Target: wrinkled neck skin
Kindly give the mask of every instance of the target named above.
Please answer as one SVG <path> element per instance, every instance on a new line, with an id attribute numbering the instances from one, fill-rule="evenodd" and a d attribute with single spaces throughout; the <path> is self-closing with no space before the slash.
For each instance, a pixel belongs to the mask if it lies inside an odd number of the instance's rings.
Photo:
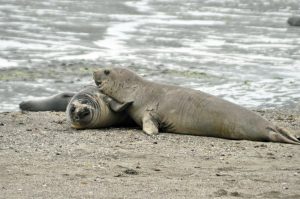
<path id="1" fill-rule="evenodd" d="M 109 126 L 115 122 L 112 118 L 113 117 L 113 113 L 112 112 L 108 106 L 104 101 L 103 98 L 103 94 L 98 93 L 95 97 L 96 99 L 95 103 L 97 104 L 97 108 L 94 109 L 95 114 L 94 112 L 93 114 L 95 115 L 95 119 L 93 119 L 94 125 L 95 128 L 104 127 L 105 127 Z"/>
<path id="2" fill-rule="evenodd" d="M 134 96 L 137 94 L 135 93 L 144 92 L 141 89 L 146 82 L 145 80 L 138 76 L 132 76 L 125 79 L 118 79 L 112 80 L 110 79 L 104 82 L 102 86 L 100 88 L 101 92 L 102 92 L 110 97 L 111 97 L 117 101 L 122 103 L 132 101 Z"/>

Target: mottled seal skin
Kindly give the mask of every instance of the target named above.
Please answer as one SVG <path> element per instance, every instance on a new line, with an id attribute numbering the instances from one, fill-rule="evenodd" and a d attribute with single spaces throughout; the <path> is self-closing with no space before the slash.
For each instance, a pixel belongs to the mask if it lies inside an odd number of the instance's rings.
<path id="1" fill-rule="evenodd" d="M 47 98 L 38 100 L 34 100 L 24 101 L 19 104 L 19 108 L 23 111 L 31 111 L 35 112 L 40 111 L 65 111 L 68 104 L 70 100 L 75 94 L 76 93 L 66 92 L 64 93 L 58 94 Z"/>
<path id="2" fill-rule="evenodd" d="M 300 16 L 292 16 L 294 17 L 289 17 L 287 21 L 288 24 L 292 26 L 300 26 Z"/>
<path id="3" fill-rule="evenodd" d="M 101 92 L 111 97 L 120 103 L 119 106 L 128 104 L 127 112 L 137 124 L 141 126 L 146 134 L 152 135 L 157 134 L 161 131 L 176 133 L 218 137 L 230 139 L 279 142 L 295 144 L 300 144 L 299 140 L 293 135 L 282 129 L 276 126 L 257 114 L 242 107 L 212 95 L 203 92 L 177 86 L 161 84 L 148 81 L 142 78 L 130 70 L 123 68 L 114 68 L 110 69 L 103 69 L 93 72 L 95 82 L 99 87 Z M 118 111 L 117 106 L 112 106 L 113 111 Z"/>
<path id="4" fill-rule="evenodd" d="M 67 119 L 73 128 L 78 129 L 86 129 L 101 128 L 113 126 L 134 126 L 134 122 L 130 118 L 126 112 L 115 112 L 110 109 L 107 103 L 114 104 L 114 100 L 103 94 L 99 91 L 98 87 L 94 86 L 89 86 L 84 89 L 73 96 L 68 105 L 66 111 Z M 124 109 L 130 104 L 123 106 L 118 106 L 119 110 Z"/>

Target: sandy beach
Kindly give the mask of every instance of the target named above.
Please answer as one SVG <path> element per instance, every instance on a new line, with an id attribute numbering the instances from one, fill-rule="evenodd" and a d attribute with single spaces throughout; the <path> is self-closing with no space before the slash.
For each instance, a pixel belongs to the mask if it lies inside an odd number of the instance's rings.
<path id="1" fill-rule="evenodd" d="M 287 25 L 287 19 L 300 13 L 299 0 L 206 1 L 184 0 L 163 1 L 151 0 L 98 0 L 78 1 L 64 0 L 38 1 L 0 0 L 0 25 L 1 29 L 0 46 L 0 199 L 47 198 L 195 198 L 300 198 L 300 145 L 230 140 L 206 137 L 163 133 L 153 137 L 147 136 L 139 128 L 116 128 L 85 130 L 74 130 L 67 124 L 65 113 L 51 112 L 31 113 L 19 111 L 18 104 L 23 101 L 43 98 L 63 92 L 77 92 L 89 84 L 94 84 L 92 72 L 103 67 L 124 67 L 132 70 L 151 81 L 165 83 L 203 91 L 256 111 L 278 125 L 300 135 L 300 28 Z"/>
<path id="2" fill-rule="evenodd" d="M 66 121 L 64 113 L 50 112 L 37 113 L 19 112 L 0 113 L 0 198 L 163 198 L 300 198 L 300 162 L 299 145 L 246 141 L 237 141 L 206 137 L 173 134 L 163 133 L 155 137 L 150 137 L 144 134 L 138 129 L 115 128 L 88 130 L 72 130 Z M 300 115 L 289 111 L 273 110 L 262 110 L 257 112 L 273 122 L 294 132 L 300 133 Z"/>

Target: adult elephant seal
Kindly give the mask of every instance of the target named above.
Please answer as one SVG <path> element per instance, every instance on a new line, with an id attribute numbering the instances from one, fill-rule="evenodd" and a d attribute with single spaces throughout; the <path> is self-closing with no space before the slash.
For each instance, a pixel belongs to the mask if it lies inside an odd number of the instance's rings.
<path id="1" fill-rule="evenodd" d="M 134 123 L 127 114 L 126 112 L 119 112 L 117 113 L 111 110 L 107 104 L 108 101 L 111 105 L 115 104 L 117 109 L 125 109 L 127 106 L 117 106 L 120 105 L 113 100 L 99 91 L 98 87 L 94 86 L 88 86 L 77 93 L 62 93 L 45 99 L 39 100 L 34 100 L 22 102 L 20 105 L 20 109 L 24 111 L 66 111 L 67 119 L 73 128 L 78 129 L 83 129 L 100 128 L 114 126 L 134 126 Z"/>
<path id="2" fill-rule="evenodd" d="M 81 91 L 73 96 L 68 105 L 66 110 L 67 120 L 71 123 L 71 127 L 78 129 L 84 129 L 101 128 L 113 126 L 133 126 L 134 123 L 127 113 L 121 111 L 127 108 L 131 104 L 125 104 L 120 106 L 119 104 L 109 97 L 100 92 L 97 86 L 90 86 Z M 111 106 L 119 110 L 119 112 L 115 112 L 110 109 L 107 103 L 111 103 Z"/>
<path id="3" fill-rule="evenodd" d="M 232 103 L 206 93 L 190 89 L 177 86 L 156 83 L 145 80 L 130 70 L 122 68 L 113 68 L 111 69 L 102 69 L 93 73 L 95 83 L 99 86 L 100 91 L 118 101 L 123 106 L 127 104 L 127 111 L 134 121 L 141 126 L 146 134 L 153 135 L 158 134 L 159 131 L 187 134 L 210 136 L 231 139 L 242 139 L 260 141 L 269 141 L 296 144 L 300 144 L 300 142 L 297 138 L 286 131 L 274 125 L 255 113 Z M 113 103 L 111 108 L 118 113 L 119 110 Z"/>

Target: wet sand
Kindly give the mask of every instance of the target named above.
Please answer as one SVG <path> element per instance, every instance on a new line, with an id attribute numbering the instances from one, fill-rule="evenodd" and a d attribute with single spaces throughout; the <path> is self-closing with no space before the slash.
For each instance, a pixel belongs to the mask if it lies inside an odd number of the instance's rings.
<path id="1" fill-rule="evenodd" d="M 8 112 L 0 114 L 0 198 L 219 198 L 300 198 L 300 146 L 287 144 L 245 141 L 237 141 L 205 137 L 163 133 L 155 137 L 150 137 L 144 134 L 138 129 L 115 128 L 96 130 L 75 130 L 70 128 L 66 121 L 64 113 L 47 112 L 37 113 Z M 300 133 L 300 114 L 289 111 L 268 110 L 258 112 L 279 125 Z"/>

